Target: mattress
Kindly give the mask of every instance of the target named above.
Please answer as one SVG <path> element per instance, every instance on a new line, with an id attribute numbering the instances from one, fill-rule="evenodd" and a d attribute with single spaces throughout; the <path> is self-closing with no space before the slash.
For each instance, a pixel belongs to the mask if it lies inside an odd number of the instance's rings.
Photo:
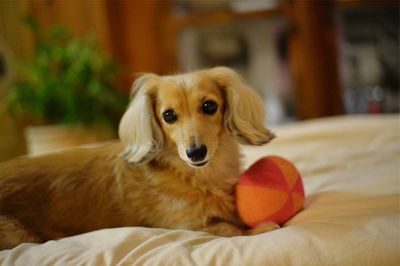
<path id="1" fill-rule="evenodd" d="M 155 228 L 132 227 L 105 229 L 41 244 L 23 244 L 13 249 L 0 252 L 0 265 L 7 265 L 400 265 L 400 115 L 378 115 L 376 116 L 355 116 L 337 117 L 299 122 L 277 127 L 274 131 L 278 137 L 270 144 L 260 147 L 242 147 L 244 165 L 247 167 L 262 156 L 276 154 L 284 157 L 294 162 L 302 175 L 306 194 L 305 208 L 291 219 L 280 229 L 258 235 L 227 238 L 214 236 L 206 233 L 186 230 L 170 230 Z"/>

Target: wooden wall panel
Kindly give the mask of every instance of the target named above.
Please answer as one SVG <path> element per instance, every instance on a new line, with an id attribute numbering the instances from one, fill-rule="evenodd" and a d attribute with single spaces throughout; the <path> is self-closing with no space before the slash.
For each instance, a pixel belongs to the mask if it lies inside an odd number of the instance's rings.
<path id="1" fill-rule="evenodd" d="M 74 36 L 84 36 L 91 33 L 95 33 L 101 48 L 107 53 L 111 54 L 111 42 L 109 34 L 108 20 L 105 2 L 101 0 L 97 1 L 82 1 L 43 0 L 39 1 L 23 1 L 24 5 L 27 12 L 34 16 L 45 30 L 54 25 L 61 25 L 67 27 Z"/>
<path id="2" fill-rule="evenodd" d="M 33 52 L 33 39 L 22 23 L 20 19 L 23 9 L 21 2 L 13 1 L 0 1 L 0 50 L 3 56 L 5 52 L 6 61 L 12 64 L 6 66 L 6 77 L 1 76 L 0 79 L 0 162 L 6 160 L 16 157 L 25 153 L 25 142 L 22 133 L 22 129 L 18 126 L 16 122 L 11 119 L 7 112 L 7 108 L 4 102 L 4 96 L 13 72 L 14 72 L 12 68 L 16 61 L 30 56 Z"/>
<path id="3" fill-rule="evenodd" d="M 105 52 L 112 56 L 121 65 L 119 77 L 119 86 L 124 90 L 128 91 L 134 78 L 134 73 L 147 72 L 165 73 L 166 65 L 163 54 L 163 33 L 162 22 L 167 14 L 168 1 L 154 0 L 156 1 L 109 1 L 105 0 L 91 1 L 82 1 L 43 0 L 39 1 L 25 1 L 26 10 L 39 20 L 39 22 L 47 28 L 55 24 L 65 25 L 74 35 L 82 36 L 92 32 L 95 32 L 101 47 Z"/>
<path id="4" fill-rule="evenodd" d="M 162 48 L 163 44 L 162 33 L 162 22 L 166 14 L 165 9 L 166 1 L 111 1 L 107 3 L 110 26 L 112 30 L 110 35 L 113 43 L 113 53 L 118 61 L 123 67 L 122 79 L 121 82 L 125 87 L 130 85 L 133 80 L 135 73 L 146 72 L 164 73 L 164 67 L 165 63 Z"/>
<path id="5" fill-rule="evenodd" d="M 297 0 L 292 3 L 289 17 L 293 26 L 290 41 L 290 52 L 293 76 L 296 87 L 296 93 L 297 115 L 300 119 L 304 119 L 342 114 L 343 112 L 341 86 L 339 75 L 337 38 L 334 1 L 319 1 Z"/>

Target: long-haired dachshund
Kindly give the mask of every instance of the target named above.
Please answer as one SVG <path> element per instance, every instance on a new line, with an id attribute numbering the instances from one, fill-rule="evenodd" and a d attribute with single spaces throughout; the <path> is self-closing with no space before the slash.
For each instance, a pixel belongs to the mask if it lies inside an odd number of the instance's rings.
<path id="1" fill-rule="evenodd" d="M 233 236 L 259 233 L 272 229 L 275 225 L 267 225 L 262 228 L 247 230 L 238 219 L 235 204 L 234 187 L 240 174 L 238 142 L 253 145 L 263 145 L 275 136 L 264 127 L 265 113 L 261 98 L 245 85 L 234 71 L 224 67 L 171 76 L 160 76 L 153 74 L 145 74 L 139 77 L 133 85 L 131 102 L 120 123 L 119 131 L 120 142 L 105 144 L 95 148 L 80 148 L 29 158 L 21 158 L 0 164 L 0 249 L 11 248 L 23 242 L 42 242 L 104 228 L 127 226 L 142 226 L 168 228 L 180 228 L 204 231 L 221 236 Z"/>

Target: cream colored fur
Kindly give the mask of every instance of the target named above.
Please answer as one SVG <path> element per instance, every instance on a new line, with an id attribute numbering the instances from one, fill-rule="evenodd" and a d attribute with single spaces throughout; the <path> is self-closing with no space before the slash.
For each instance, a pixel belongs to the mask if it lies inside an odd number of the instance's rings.
<path id="1" fill-rule="evenodd" d="M 132 101 L 121 120 L 119 132 L 121 142 L 110 143 L 94 148 L 79 148 L 32 158 L 20 158 L 0 165 L 0 249 L 13 247 L 23 242 L 41 242 L 104 228 L 123 226 L 142 226 L 199 230 L 222 236 L 231 236 L 260 233 L 272 229 L 275 225 L 267 224 L 251 230 L 246 229 L 238 219 L 235 206 L 234 187 L 241 171 L 237 141 L 254 145 L 265 144 L 273 138 L 273 134 L 264 127 L 265 113 L 262 100 L 242 82 L 236 73 L 224 66 L 175 76 L 160 76 L 152 74 L 145 74 L 138 78 L 132 89 Z M 188 146 L 202 144 L 207 147 L 206 164 L 201 167 L 192 166 L 185 151 Z M 215 114 L 207 115 L 201 112 L 200 106 L 204 100 L 213 100 L 219 105 Z M 162 114 L 167 108 L 175 110 L 179 119 L 170 125 L 164 121 Z"/>

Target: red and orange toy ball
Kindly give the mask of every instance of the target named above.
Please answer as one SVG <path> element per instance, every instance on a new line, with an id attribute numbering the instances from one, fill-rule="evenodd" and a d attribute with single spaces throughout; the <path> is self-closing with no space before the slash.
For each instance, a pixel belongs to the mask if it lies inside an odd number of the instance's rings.
<path id="1" fill-rule="evenodd" d="M 257 161 L 246 171 L 241 176 L 236 188 L 236 202 L 239 214 L 244 223 L 251 227 L 254 227 L 264 222 L 271 221 L 281 225 L 291 218 L 295 214 L 303 208 L 305 198 L 303 185 L 301 177 L 295 166 L 289 161 L 281 157 L 275 156 L 267 156 Z"/>

